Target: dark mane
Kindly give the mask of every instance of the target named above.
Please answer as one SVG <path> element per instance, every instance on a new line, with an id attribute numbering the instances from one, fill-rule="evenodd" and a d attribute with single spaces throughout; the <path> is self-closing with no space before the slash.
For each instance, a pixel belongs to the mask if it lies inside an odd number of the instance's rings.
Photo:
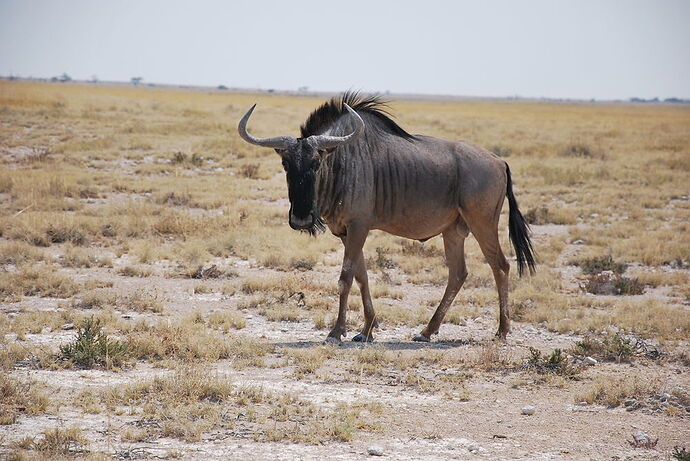
<path id="1" fill-rule="evenodd" d="M 366 113 L 375 117 L 381 124 L 375 128 L 382 129 L 387 132 L 409 140 L 416 138 L 407 132 L 391 119 L 391 115 L 387 110 L 387 102 L 377 95 L 362 96 L 357 92 L 351 92 L 347 91 L 339 98 L 333 98 L 329 101 L 325 103 L 311 113 L 305 122 L 300 128 L 302 137 L 306 137 L 323 133 L 342 115 L 347 112 L 343 104 L 347 104 L 355 110 L 362 113 Z"/>

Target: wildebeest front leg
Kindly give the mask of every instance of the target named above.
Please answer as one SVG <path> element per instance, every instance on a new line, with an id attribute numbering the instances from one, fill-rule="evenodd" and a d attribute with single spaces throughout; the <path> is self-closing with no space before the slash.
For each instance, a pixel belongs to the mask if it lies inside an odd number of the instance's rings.
<path id="1" fill-rule="evenodd" d="M 358 284 L 360 289 L 365 321 L 362 331 L 353 337 L 351 341 L 360 342 L 370 342 L 374 340 L 372 332 L 375 325 L 375 321 L 376 319 L 370 292 L 369 287 L 367 271 L 363 252 L 361 250 L 356 264 L 354 277 Z"/>
<path id="2" fill-rule="evenodd" d="M 342 337 L 346 332 L 346 315 L 348 298 L 354 275 L 357 267 L 358 259 L 362 253 L 362 249 L 368 233 L 366 228 L 355 225 L 347 226 L 347 235 L 344 240 L 344 255 L 340 278 L 338 283 L 339 295 L 339 310 L 337 319 L 334 326 L 326 339 L 327 342 L 340 343 Z"/>
<path id="3" fill-rule="evenodd" d="M 437 333 L 444 318 L 448 310 L 467 277 L 467 272 L 465 263 L 464 248 L 465 236 L 460 234 L 454 226 L 443 233 L 443 237 L 446 260 L 449 271 L 448 283 L 442 299 L 437 309 L 431 319 L 428 325 L 424 328 L 420 334 L 413 337 L 414 341 L 428 342 L 433 334 Z"/>

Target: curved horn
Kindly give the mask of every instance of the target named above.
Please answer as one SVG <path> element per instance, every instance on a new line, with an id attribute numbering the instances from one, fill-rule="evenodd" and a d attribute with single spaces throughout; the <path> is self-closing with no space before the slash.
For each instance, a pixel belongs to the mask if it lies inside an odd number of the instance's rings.
<path id="1" fill-rule="evenodd" d="M 249 134 L 246 127 L 248 121 L 252 113 L 256 106 L 256 104 L 254 104 L 241 119 L 238 125 L 238 132 L 243 139 L 249 143 L 265 147 L 274 148 L 279 148 L 284 149 L 294 138 L 289 136 L 285 136 L 270 138 L 256 138 Z"/>
<path id="2" fill-rule="evenodd" d="M 344 106 L 350 114 L 354 117 L 356 124 L 355 130 L 351 134 L 344 136 L 315 135 L 311 137 L 316 143 L 319 149 L 327 149 L 336 147 L 347 143 L 353 140 L 363 132 L 365 126 L 361 116 L 348 105 L 344 103 Z"/>

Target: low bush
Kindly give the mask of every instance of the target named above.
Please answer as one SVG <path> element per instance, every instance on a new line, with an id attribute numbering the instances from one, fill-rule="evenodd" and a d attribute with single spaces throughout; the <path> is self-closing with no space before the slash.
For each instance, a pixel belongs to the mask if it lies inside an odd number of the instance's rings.
<path id="1" fill-rule="evenodd" d="M 73 342 L 60 347 L 61 358 L 79 367 L 88 369 L 97 366 L 102 366 L 107 368 L 120 367 L 129 356 L 128 346 L 124 343 L 110 339 L 106 333 L 102 331 L 100 320 L 91 317 L 84 320 L 79 327 L 77 332 L 77 336 Z"/>
<path id="2" fill-rule="evenodd" d="M 556 349 L 549 355 L 544 355 L 537 349 L 530 346 L 530 356 L 527 362 L 527 368 L 535 371 L 541 374 L 545 374 L 549 373 L 564 376 L 572 376 L 580 372 L 580 368 L 575 366 L 560 349 Z"/>
<path id="3" fill-rule="evenodd" d="M 625 337 L 619 333 L 608 335 L 601 340 L 592 336 L 587 336 L 581 341 L 577 342 L 573 351 L 576 354 L 594 357 L 600 360 L 605 361 L 628 362 L 632 360 L 636 352 L 636 348 L 631 339 Z"/>

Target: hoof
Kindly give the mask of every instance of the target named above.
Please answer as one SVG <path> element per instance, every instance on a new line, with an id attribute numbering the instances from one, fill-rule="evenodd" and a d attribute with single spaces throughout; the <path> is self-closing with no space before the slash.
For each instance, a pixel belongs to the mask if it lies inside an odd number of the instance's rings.
<path id="1" fill-rule="evenodd" d="M 493 339 L 494 339 L 494 341 L 506 342 L 507 334 L 507 332 L 504 332 L 498 331 L 495 335 Z"/>
<path id="2" fill-rule="evenodd" d="M 338 338 L 330 336 L 329 336 L 324 340 L 324 344 L 327 345 L 327 344 L 340 345 L 342 344 L 342 341 Z"/>
<path id="3" fill-rule="evenodd" d="M 420 342 L 430 342 L 430 338 L 422 334 L 419 334 L 413 337 L 413 341 Z"/>
<path id="4" fill-rule="evenodd" d="M 356 335 L 352 338 L 353 343 L 354 342 L 373 342 L 374 340 L 373 336 L 366 336 L 361 333 L 360 333 Z"/>

